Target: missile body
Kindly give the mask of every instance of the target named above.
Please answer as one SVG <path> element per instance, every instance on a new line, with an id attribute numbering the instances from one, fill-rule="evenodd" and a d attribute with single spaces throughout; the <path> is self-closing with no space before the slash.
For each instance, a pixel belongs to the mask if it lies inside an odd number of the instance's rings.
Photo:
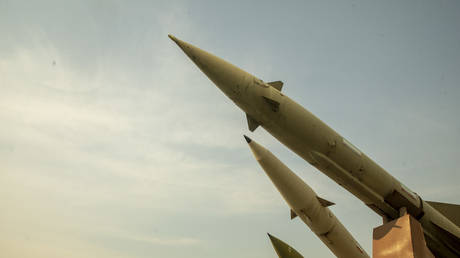
<path id="1" fill-rule="evenodd" d="M 398 219 L 400 209 L 405 207 L 408 213 L 417 219 L 422 225 L 428 246 L 436 257 L 451 257 L 460 256 L 460 228 L 431 205 L 401 183 L 349 142 L 315 116 L 300 105 L 281 92 L 282 82 L 265 82 L 216 56 L 169 35 L 169 36 L 214 84 L 239 107 L 246 113 L 249 128 L 252 132 L 260 125 L 278 140 L 305 160 L 349 191 L 386 220 Z"/>
<path id="2" fill-rule="evenodd" d="M 328 208 L 332 203 L 318 197 L 314 191 L 300 178 L 294 173 L 269 151 L 257 143 L 246 137 L 245 137 L 256 159 L 270 179 L 273 183 L 291 208 L 291 213 L 299 217 L 320 239 L 338 258 L 348 258 L 369 257 L 353 237 Z"/>
<path id="3" fill-rule="evenodd" d="M 279 258 L 303 258 L 303 256 L 290 246 L 284 242 L 277 238 L 269 234 L 268 235 L 273 246 Z"/>

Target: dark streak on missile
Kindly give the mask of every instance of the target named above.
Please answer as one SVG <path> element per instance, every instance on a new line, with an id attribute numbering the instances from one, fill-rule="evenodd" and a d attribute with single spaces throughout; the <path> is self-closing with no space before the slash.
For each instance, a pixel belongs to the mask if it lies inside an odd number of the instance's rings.
<path id="1" fill-rule="evenodd" d="M 252 141 L 249 137 L 248 138 L 245 134 L 244 137 L 248 144 L 249 143 Z"/>

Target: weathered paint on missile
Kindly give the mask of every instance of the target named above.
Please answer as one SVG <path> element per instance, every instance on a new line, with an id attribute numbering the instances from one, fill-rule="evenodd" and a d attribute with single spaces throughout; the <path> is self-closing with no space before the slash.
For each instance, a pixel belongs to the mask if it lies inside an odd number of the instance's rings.
<path id="1" fill-rule="evenodd" d="M 290 207 L 293 212 L 304 222 L 337 257 L 347 257 L 352 258 L 365 257 L 369 257 L 353 237 L 334 215 L 327 206 L 332 203 L 319 198 L 317 195 L 303 180 L 294 173 L 269 151 L 248 137 L 244 136 L 247 142 L 256 159 L 267 175 L 276 187 Z"/>
<path id="2" fill-rule="evenodd" d="M 293 248 L 284 242 L 279 239 L 268 233 L 269 238 L 279 258 L 302 258 L 304 257 Z"/>
<path id="3" fill-rule="evenodd" d="M 246 113 L 251 132 L 260 125 L 283 144 L 364 202 L 367 206 L 387 220 L 399 217 L 399 209 L 403 207 L 407 208 L 408 213 L 418 219 L 423 227 L 428 246 L 437 257 L 451 257 L 460 254 L 460 228 L 441 213 L 397 180 L 358 149 L 315 116 L 293 100 L 280 92 L 281 87 L 272 86 L 272 83 L 267 83 L 235 66 L 213 55 L 190 44 L 171 36 L 176 43 L 207 76 L 239 107 Z"/>

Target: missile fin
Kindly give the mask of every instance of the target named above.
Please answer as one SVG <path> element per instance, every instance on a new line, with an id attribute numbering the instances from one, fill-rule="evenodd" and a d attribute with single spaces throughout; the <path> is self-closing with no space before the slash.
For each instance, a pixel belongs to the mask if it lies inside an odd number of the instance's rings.
<path id="1" fill-rule="evenodd" d="M 247 121 L 249 130 L 252 132 L 260 125 L 255 119 L 250 116 L 251 115 L 246 114 Z"/>
<path id="2" fill-rule="evenodd" d="M 429 204 L 438 211 L 445 216 L 452 222 L 458 226 L 460 227 L 460 205 L 453 204 L 447 203 L 435 202 L 431 201 L 427 201 L 428 205 Z"/>
<path id="3" fill-rule="evenodd" d="M 290 213 L 291 220 L 297 217 L 298 216 L 291 208 Z"/>
<path id="4" fill-rule="evenodd" d="M 326 207 L 331 206 L 336 204 L 334 203 L 324 199 L 317 196 L 316 196 L 318 200 L 321 204 L 324 207 Z"/>
<path id="5" fill-rule="evenodd" d="M 281 92 L 283 86 L 283 82 L 281 81 L 272 81 L 274 82 L 270 82 L 266 83 L 268 84 L 276 89 Z"/>
<path id="6" fill-rule="evenodd" d="M 279 110 L 279 106 L 281 104 L 277 101 L 272 99 L 265 96 L 263 96 L 264 100 L 269 104 L 273 112 L 277 112 Z"/>

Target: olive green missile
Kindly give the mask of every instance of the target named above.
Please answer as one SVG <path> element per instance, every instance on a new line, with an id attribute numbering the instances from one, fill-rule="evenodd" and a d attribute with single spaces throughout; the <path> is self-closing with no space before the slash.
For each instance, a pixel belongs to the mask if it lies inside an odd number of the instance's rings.
<path id="1" fill-rule="evenodd" d="M 338 258 L 350 258 L 369 257 L 353 237 L 328 208 L 334 203 L 321 198 L 300 178 L 294 173 L 269 151 L 248 137 L 244 136 L 247 142 L 256 159 L 267 175 L 281 194 L 291 209 L 291 218 L 298 216 L 319 238 Z"/>
<path id="2" fill-rule="evenodd" d="M 170 35 L 170 37 L 213 83 L 241 109 L 245 112 L 249 130 L 253 131 L 260 126 L 286 146 L 312 165 L 357 197 L 386 221 L 398 218 L 400 214 L 400 209 L 404 209 L 421 223 L 428 246 L 436 257 L 451 257 L 460 256 L 460 205 L 425 201 L 417 194 L 401 183 L 357 148 L 314 115 L 293 100 L 281 92 L 283 85 L 282 81 L 265 82 L 218 57 Z"/>
<path id="3" fill-rule="evenodd" d="M 303 258 L 303 256 L 290 246 L 284 242 L 268 233 L 269 238 L 279 258 Z"/>

